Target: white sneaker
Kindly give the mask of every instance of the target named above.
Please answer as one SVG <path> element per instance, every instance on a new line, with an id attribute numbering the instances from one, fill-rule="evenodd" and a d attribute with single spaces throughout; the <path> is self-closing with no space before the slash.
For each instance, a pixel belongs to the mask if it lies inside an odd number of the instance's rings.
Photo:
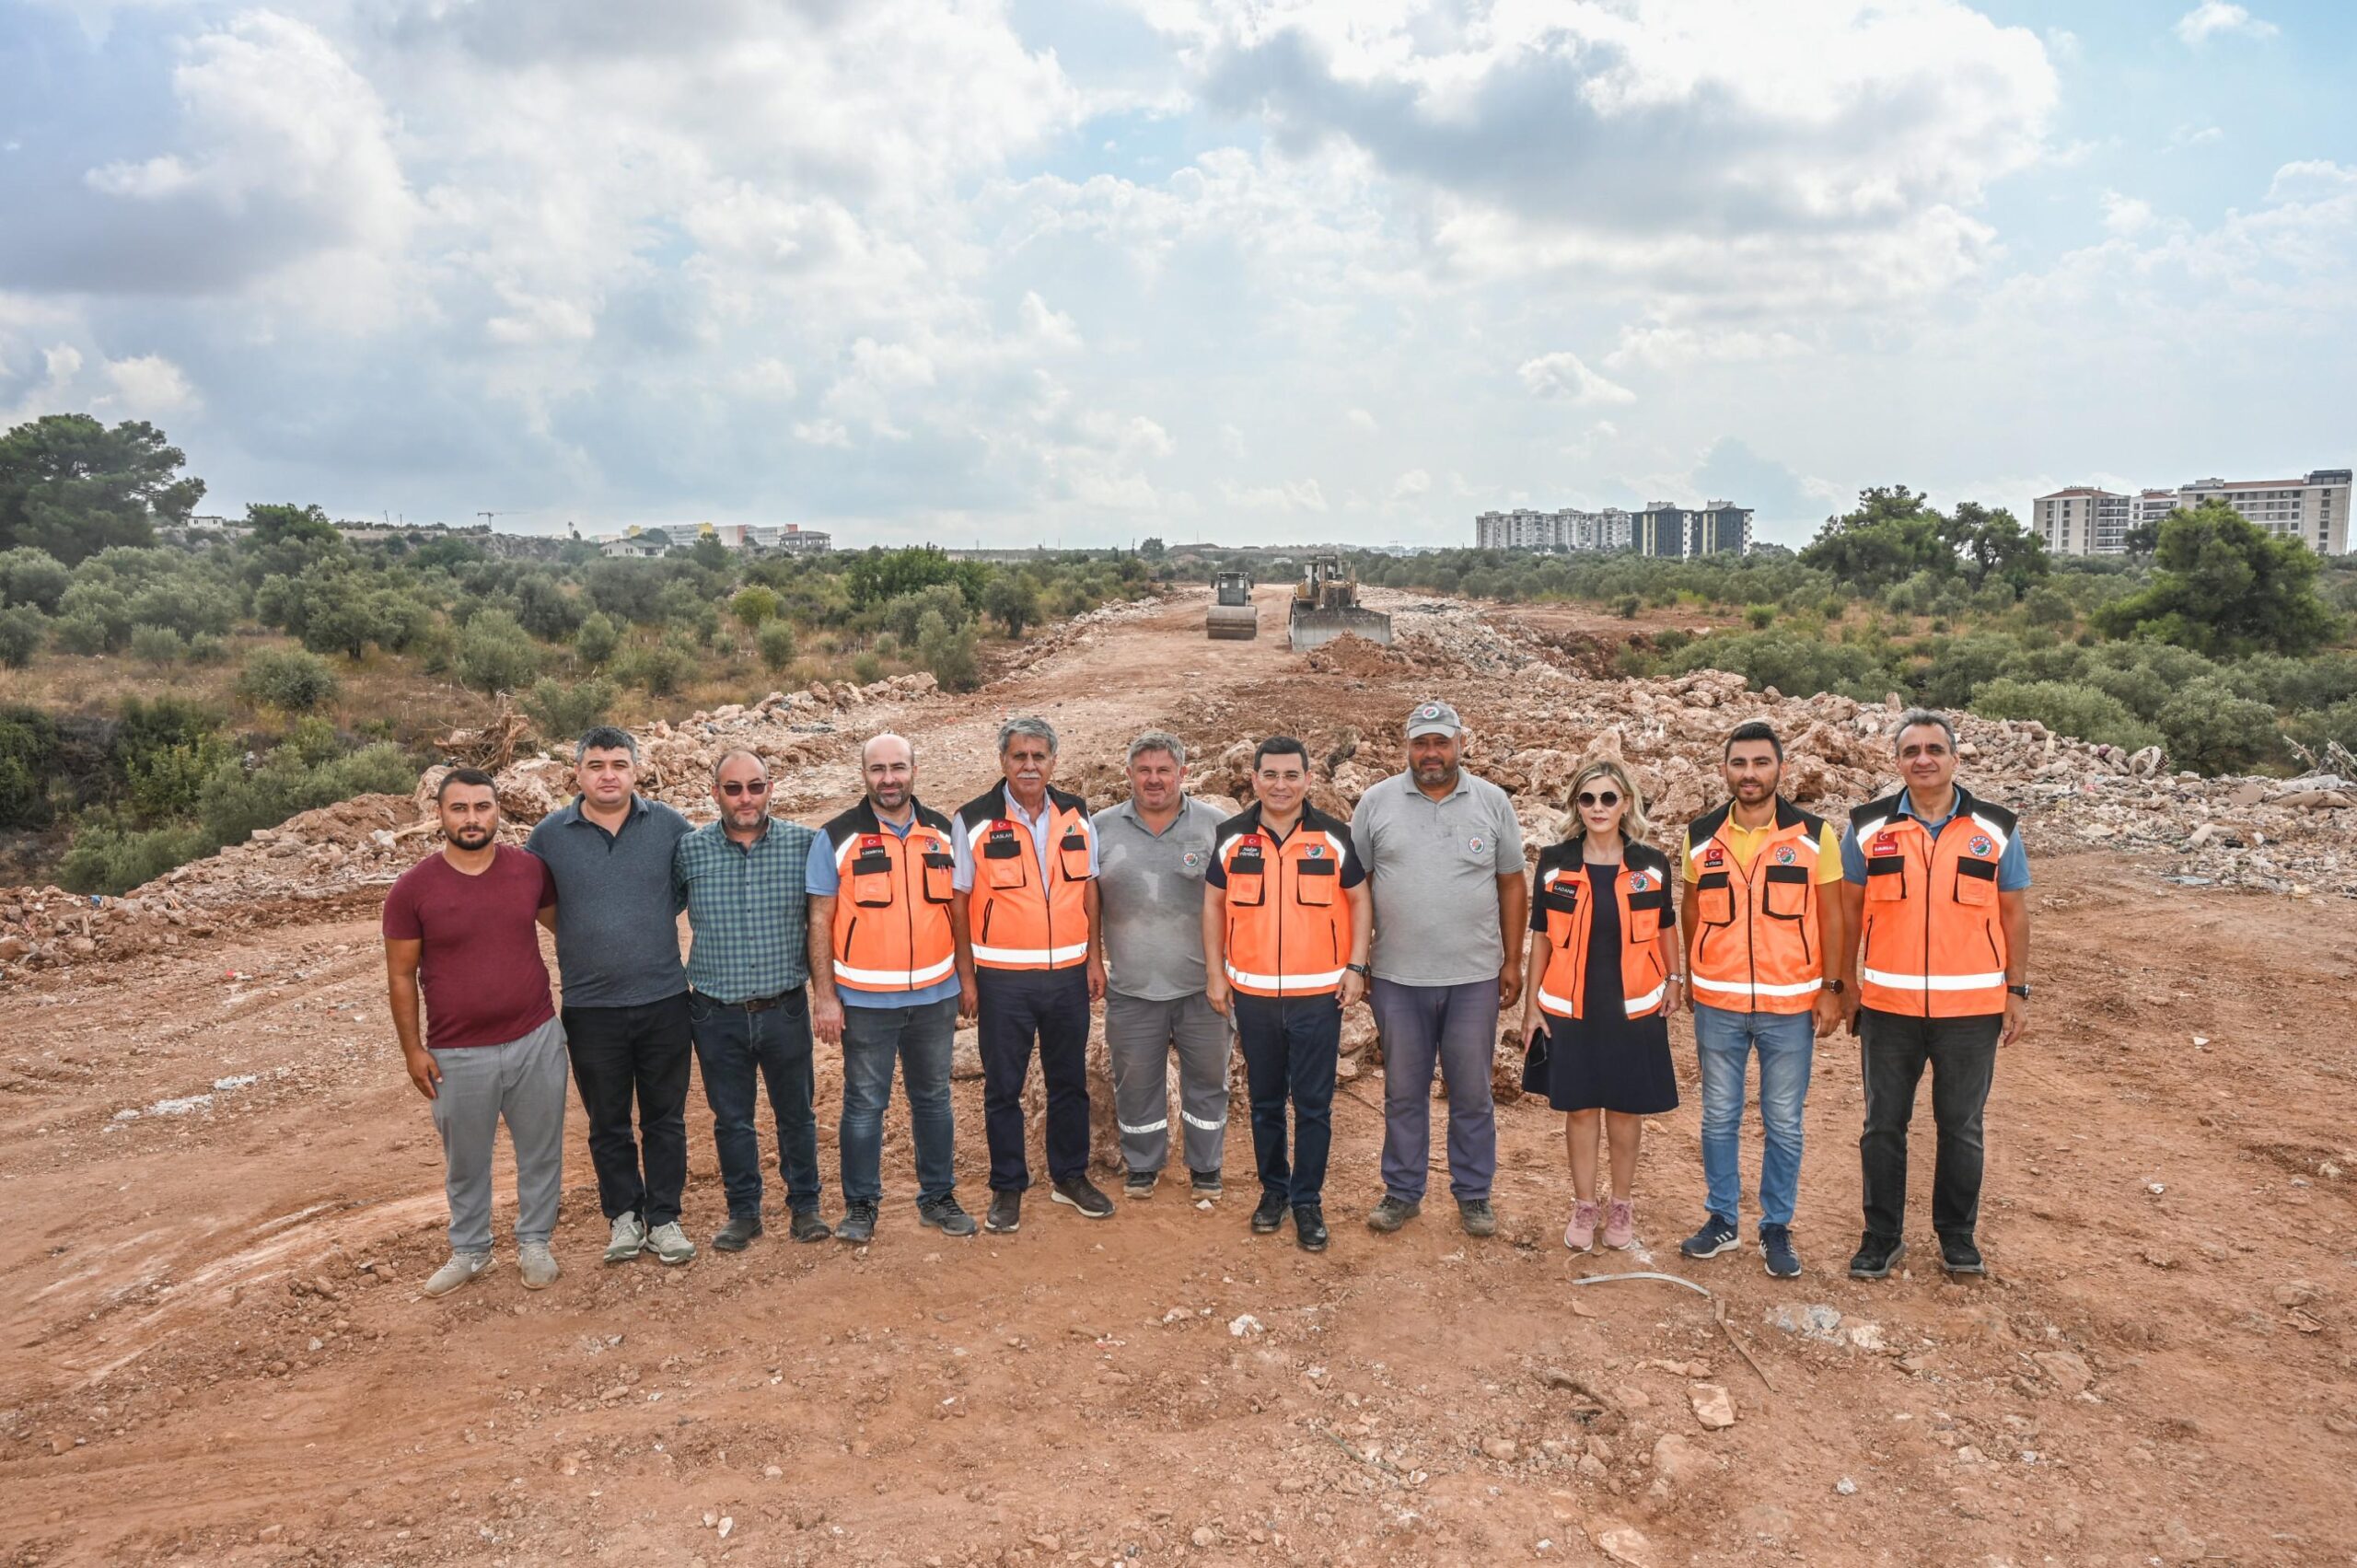
<path id="1" fill-rule="evenodd" d="M 695 1258 L 698 1250 L 694 1243 L 687 1237 L 677 1220 L 655 1226 L 646 1236 L 645 1248 L 656 1255 L 660 1262 L 667 1265 L 685 1264 Z"/>
<path id="2" fill-rule="evenodd" d="M 493 1255 L 488 1251 L 477 1252 L 453 1252 L 447 1261 L 428 1278 L 422 1288 L 426 1295 L 437 1297 L 447 1294 L 470 1281 L 489 1268 Z"/>
<path id="3" fill-rule="evenodd" d="M 532 1290 L 545 1289 L 558 1280 L 561 1271 L 547 1242 L 529 1242 L 520 1245 L 518 1259 L 521 1280 L 526 1289 Z"/>
<path id="4" fill-rule="evenodd" d="M 612 1221 L 610 1243 L 603 1255 L 603 1261 L 608 1264 L 626 1262 L 637 1257 L 646 1245 L 648 1233 L 642 1219 L 635 1212 L 627 1212 Z"/>

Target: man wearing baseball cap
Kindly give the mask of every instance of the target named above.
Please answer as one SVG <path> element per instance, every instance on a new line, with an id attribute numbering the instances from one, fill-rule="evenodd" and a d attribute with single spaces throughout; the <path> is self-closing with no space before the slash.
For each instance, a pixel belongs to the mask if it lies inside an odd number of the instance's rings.
<path id="1" fill-rule="evenodd" d="M 1352 838 L 1371 880 L 1374 925 L 1370 999 L 1385 1056 L 1386 1137 L 1381 1164 L 1385 1192 L 1366 1221 L 1377 1233 L 1394 1232 L 1420 1212 L 1427 1177 L 1431 1086 L 1436 1065 L 1446 1086 L 1448 1108 L 1447 1151 L 1452 1191 L 1467 1234 L 1487 1237 L 1497 1226 L 1489 1198 L 1497 1161 L 1491 1064 L 1500 1009 L 1519 1000 L 1521 975 L 1513 946 L 1526 924 L 1528 906 L 1520 827 L 1504 790 L 1462 770 L 1465 731 L 1455 708 L 1437 699 L 1418 703 L 1406 716 L 1407 771 L 1376 783 L 1358 802 L 1352 820 Z"/>

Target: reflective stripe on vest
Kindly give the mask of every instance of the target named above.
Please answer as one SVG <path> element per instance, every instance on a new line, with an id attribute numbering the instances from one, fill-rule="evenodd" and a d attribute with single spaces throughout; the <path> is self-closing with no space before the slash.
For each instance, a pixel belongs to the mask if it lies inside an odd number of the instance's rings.
<path id="1" fill-rule="evenodd" d="M 844 988 L 871 993 L 913 992 L 939 982 L 955 971 L 955 939 L 949 912 L 955 897 L 952 842 L 937 816 L 921 809 L 905 838 L 884 826 L 865 801 L 822 829 L 833 852 L 838 878 L 830 932 L 833 976 Z"/>
<path id="2" fill-rule="evenodd" d="M 1823 956 L 1817 947 L 1822 823 L 1778 799 L 1775 822 L 1746 867 L 1727 833 L 1734 816 L 1727 807 L 1698 824 L 1711 829 L 1700 842 L 1689 842 L 1688 869 L 1693 874 L 1688 912 L 1694 924 L 1688 979 L 1700 1003 L 1749 1012 L 1796 1014 L 1808 1011 L 1823 983 Z"/>
<path id="3" fill-rule="evenodd" d="M 1934 839 L 1918 818 L 1897 811 L 1901 796 L 1861 807 L 1852 819 L 1867 872 L 1862 905 L 1861 1004 L 1876 1011 L 1931 1017 L 1984 1016 L 2003 1012 L 2008 956 L 2000 911 L 1998 863 L 2015 829 L 2012 814 L 1974 800 L 1958 787 L 1956 814 Z"/>
<path id="4" fill-rule="evenodd" d="M 1649 1016 L 1662 1008 L 1669 978 L 1659 955 L 1661 912 L 1668 908 L 1667 863 L 1652 861 L 1634 866 L 1620 865 L 1612 882 L 1623 933 L 1620 958 L 1625 1016 L 1631 1018 Z M 1561 1018 L 1584 1017 L 1586 956 L 1591 927 L 1590 884 L 1578 865 L 1542 869 L 1535 893 L 1545 914 L 1550 954 L 1538 993 L 1541 1010 Z"/>
<path id="5" fill-rule="evenodd" d="M 1282 844 L 1259 827 L 1234 832 L 1214 846 L 1226 882 L 1224 896 L 1227 926 L 1223 968 L 1233 987 L 1246 993 L 1274 997 L 1306 996 L 1334 992 L 1342 981 L 1353 940 L 1353 917 L 1348 893 L 1341 886 L 1348 841 L 1306 810 Z"/>
<path id="6" fill-rule="evenodd" d="M 1028 824 L 1006 814 L 1010 808 L 1002 789 L 962 809 L 957 830 L 964 835 L 974 877 L 968 899 L 969 932 L 974 961 L 981 967 L 1005 970 L 1055 970 L 1083 963 L 1088 952 L 1086 899 L 1095 839 L 1087 811 L 1074 799 L 1051 792 L 1045 806 L 1049 878 L 1044 890 L 1039 880 L 1039 843 Z"/>

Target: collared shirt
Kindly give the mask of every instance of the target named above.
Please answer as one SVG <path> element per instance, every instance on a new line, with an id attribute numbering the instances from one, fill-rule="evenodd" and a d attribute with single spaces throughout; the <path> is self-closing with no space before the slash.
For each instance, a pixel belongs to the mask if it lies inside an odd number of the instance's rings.
<path id="1" fill-rule="evenodd" d="M 1186 796 L 1172 821 L 1158 834 L 1148 827 L 1131 800 L 1105 809 L 1092 819 L 1102 861 L 1099 881 L 1102 930 L 1110 987 L 1123 995 L 1147 1001 L 1170 1001 L 1203 993 L 1207 981 L 1202 935 L 1202 889 L 1222 813 L 1196 799 Z"/>
<path id="2" fill-rule="evenodd" d="M 2001 891 L 2014 891 L 2028 888 L 2032 880 L 2021 833 L 2018 830 L 2009 837 L 1998 859 L 1998 886 Z M 1952 787 L 1945 815 L 1933 820 L 1913 810 L 1910 793 L 1903 789 L 1898 792 L 1895 814 L 1916 818 L 1934 841 L 1948 824 L 1956 821 L 1964 793 Z M 1865 857 L 1855 832 L 1842 835 L 1841 851 L 1843 876 L 1848 883 L 1864 887 L 1867 875 Z"/>
<path id="3" fill-rule="evenodd" d="M 1497 977 L 1518 936 L 1500 931 L 1499 877 L 1524 874 L 1524 839 L 1510 799 L 1501 788 L 1460 768 L 1457 784 L 1437 801 L 1419 788 L 1411 772 L 1395 774 L 1374 784 L 1362 796 L 1351 819 L 1352 839 L 1372 881 L 1374 924 L 1370 965 L 1376 976 L 1396 984 L 1435 987 L 1474 983 Z"/>
<path id="4" fill-rule="evenodd" d="M 693 935 L 686 973 L 694 991 L 716 1002 L 732 1003 L 779 994 L 803 985 L 807 978 L 807 859 L 814 830 L 798 823 L 771 817 L 761 838 L 744 846 L 729 839 L 720 819 L 692 831 L 679 841 L 672 875 L 684 900 Z"/>
<path id="5" fill-rule="evenodd" d="M 1736 859 L 1748 872 L 1764 842 L 1779 830 L 1774 820 L 1759 829 L 1747 828 L 1734 820 L 1731 812 L 1724 830 Z M 1820 830 L 1815 881 L 1822 885 L 1842 879 L 1842 858 L 1839 847 L 1843 834 L 1832 820 L 1826 819 Z M 1679 857 L 1685 883 L 1699 884 L 1701 871 L 1691 852 L 1694 847 L 1690 824 L 1680 840 Z"/>
<path id="6" fill-rule="evenodd" d="M 1035 817 L 1024 810 L 1012 796 L 1011 787 L 1002 785 L 1001 792 L 1007 819 L 1026 827 L 1033 839 L 1043 886 L 1054 881 L 1050 866 L 1050 828 L 1052 819 L 1052 803 L 1044 794 L 1039 813 Z M 953 886 L 958 892 L 970 892 L 973 885 L 974 865 L 967 833 L 960 831 L 953 834 L 954 874 Z M 1098 849 L 1092 833 L 1089 850 L 1089 875 L 1094 877 L 1098 872 Z"/>
<path id="7" fill-rule="evenodd" d="M 838 987 L 837 997 L 846 1006 L 888 1009 L 926 1005 L 959 994 L 959 981 L 954 972 L 934 985 L 911 992 L 870 992 L 849 986 Z M 841 882 L 833 845 L 823 832 L 813 836 L 806 869 L 807 889 L 813 897 L 839 897 Z M 877 814 L 877 820 L 882 827 L 905 842 L 918 820 L 912 807 L 905 822 L 896 823 Z"/>
<path id="8" fill-rule="evenodd" d="M 677 923 L 680 904 L 672 874 L 678 842 L 694 830 L 683 816 L 669 807 L 634 795 L 618 830 L 610 832 L 584 812 L 579 797 L 534 827 L 526 846 L 548 864 L 560 895 L 555 937 L 566 1007 L 638 1006 L 677 996 L 688 986 L 679 958 Z"/>

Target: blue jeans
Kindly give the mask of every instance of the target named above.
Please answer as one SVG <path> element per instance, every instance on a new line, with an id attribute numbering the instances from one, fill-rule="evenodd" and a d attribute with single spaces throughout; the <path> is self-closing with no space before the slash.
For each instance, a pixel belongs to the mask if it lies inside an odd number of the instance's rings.
<path id="1" fill-rule="evenodd" d="M 1702 1089 L 1701 1144 L 1709 1212 L 1734 1225 L 1737 1220 L 1740 1189 L 1738 1145 L 1749 1056 L 1756 1046 L 1760 1063 L 1760 1117 L 1765 1139 L 1759 1193 L 1762 1224 L 1789 1225 L 1793 1220 L 1803 1150 L 1803 1114 L 1813 1059 L 1814 1022 L 1812 1014 L 1745 1013 L 1698 1004 L 1692 1010 Z"/>
<path id="2" fill-rule="evenodd" d="M 846 1202 L 881 1202 L 880 1158 L 884 1119 L 890 1099 L 895 1060 L 900 1061 L 909 1103 L 920 1204 L 954 1191 L 954 1142 L 950 1084 L 958 1000 L 952 997 L 922 1005 L 897 1007 L 845 1006 L 842 1042 L 844 1084 L 839 1138 L 842 1190 Z"/>
<path id="3" fill-rule="evenodd" d="M 765 1080 L 778 1132 L 781 1161 L 793 1212 L 817 1212 L 821 1188 L 814 1109 L 813 1040 L 805 992 L 798 987 L 772 1006 L 758 1012 L 690 993 L 690 1022 L 706 1097 L 714 1116 L 714 1135 L 729 1215 L 759 1218 L 763 1188 L 756 1114 L 759 1090 Z"/>

